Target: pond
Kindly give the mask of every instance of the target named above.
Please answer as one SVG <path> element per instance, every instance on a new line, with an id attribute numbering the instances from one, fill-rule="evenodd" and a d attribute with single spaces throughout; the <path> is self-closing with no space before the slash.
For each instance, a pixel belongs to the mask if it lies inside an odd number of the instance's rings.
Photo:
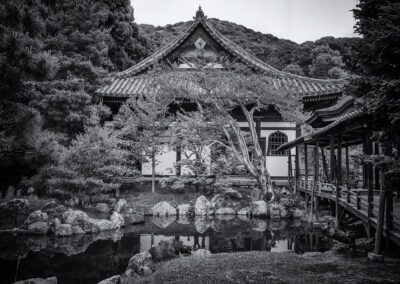
<path id="1" fill-rule="evenodd" d="M 15 279 L 19 280 L 38 277 L 43 278 L 54 276 L 58 277 L 58 283 L 94 283 L 114 275 L 123 273 L 131 256 L 149 249 L 153 244 L 157 245 L 160 241 L 175 239 L 181 241 L 194 249 L 204 248 L 216 253 L 257 250 L 276 252 L 292 250 L 299 254 L 309 251 L 325 251 L 331 249 L 331 241 L 318 230 L 313 230 L 299 221 L 287 221 L 273 222 L 269 220 L 241 218 L 230 216 L 222 216 L 218 218 L 208 219 L 198 218 L 194 219 L 156 218 L 146 218 L 144 224 L 127 226 L 124 230 L 90 235 L 80 235 L 64 238 L 21 236 L 0 235 L 0 283 L 12 283 Z"/>

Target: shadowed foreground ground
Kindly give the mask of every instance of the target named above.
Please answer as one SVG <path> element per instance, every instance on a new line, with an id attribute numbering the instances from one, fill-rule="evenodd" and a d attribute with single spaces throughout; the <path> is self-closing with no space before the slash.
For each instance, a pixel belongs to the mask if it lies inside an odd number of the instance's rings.
<path id="1" fill-rule="evenodd" d="M 369 262 L 365 256 L 356 258 L 342 256 L 330 251 L 325 253 L 308 253 L 302 256 L 291 252 L 285 253 L 254 252 L 219 254 L 203 257 L 189 257 L 176 259 L 159 265 L 151 278 L 146 279 L 142 283 L 260 283 L 375 283 L 400 283 L 400 261 L 396 259 L 389 259 L 383 264 Z"/>

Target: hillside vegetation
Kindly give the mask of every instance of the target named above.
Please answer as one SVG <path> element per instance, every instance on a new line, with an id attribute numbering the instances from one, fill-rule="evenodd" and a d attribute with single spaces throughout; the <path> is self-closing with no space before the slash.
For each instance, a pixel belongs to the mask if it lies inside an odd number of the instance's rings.
<path id="1" fill-rule="evenodd" d="M 215 28 L 228 38 L 246 50 L 265 62 L 278 69 L 292 73 L 320 78 L 339 78 L 355 70 L 351 55 L 351 49 L 356 46 L 359 41 L 359 38 L 344 38 L 324 37 L 314 42 L 310 41 L 298 44 L 289 40 L 280 39 L 270 34 L 264 34 L 231 22 L 218 20 L 213 18 L 208 20 L 213 24 Z M 161 27 L 144 24 L 139 25 L 142 35 L 147 38 L 153 51 L 166 44 L 181 34 L 193 22 L 187 21 Z"/>

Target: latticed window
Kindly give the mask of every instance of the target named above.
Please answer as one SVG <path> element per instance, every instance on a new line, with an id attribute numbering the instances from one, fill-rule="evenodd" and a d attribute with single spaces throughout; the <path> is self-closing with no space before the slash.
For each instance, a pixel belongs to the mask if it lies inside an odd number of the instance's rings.
<path id="1" fill-rule="evenodd" d="M 271 156 L 281 156 L 288 155 L 288 154 L 287 150 L 283 151 L 276 151 L 277 148 L 283 144 L 287 142 L 288 142 L 288 138 L 286 134 L 279 131 L 278 131 L 271 133 L 268 139 L 268 155 Z"/>

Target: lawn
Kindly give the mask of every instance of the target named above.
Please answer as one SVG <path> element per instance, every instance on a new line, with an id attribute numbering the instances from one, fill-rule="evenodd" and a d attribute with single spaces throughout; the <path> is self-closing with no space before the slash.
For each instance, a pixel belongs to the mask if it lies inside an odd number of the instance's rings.
<path id="1" fill-rule="evenodd" d="M 142 283 L 364 283 L 400 283 L 400 260 L 390 259 L 383 263 L 370 263 L 365 256 L 352 257 L 340 255 L 332 251 L 321 253 L 308 253 L 301 256 L 291 252 L 282 253 L 260 252 L 254 252 L 229 253 L 217 254 L 205 257 L 185 257 L 160 264 L 156 269 L 156 271 L 150 278 L 142 279 Z"/>

